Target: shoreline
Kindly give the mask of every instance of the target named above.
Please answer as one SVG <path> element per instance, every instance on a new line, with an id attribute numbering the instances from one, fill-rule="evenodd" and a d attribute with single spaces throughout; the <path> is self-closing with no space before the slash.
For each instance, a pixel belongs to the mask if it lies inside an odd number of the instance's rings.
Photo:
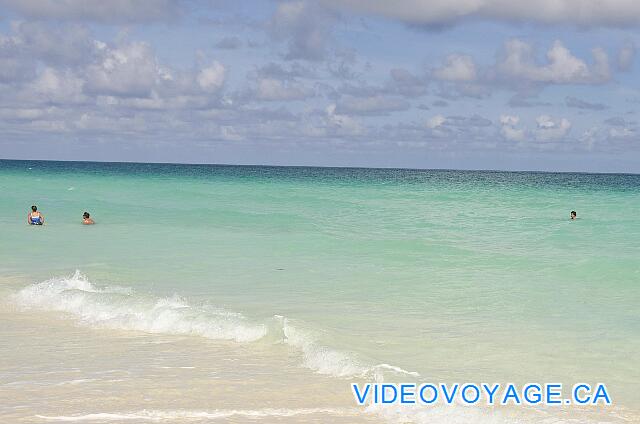
<path id="1" fill-rule="evenodd" d="M 8 351 L 0 353 L 7 359 L 8 369 L 20 369 L 18 373 L 4 372 L 2 388 L 8 398 L 19 399 L 14 406 L 7 405 L 0 415 L 26 422 L 51 421 L 103 422 L 107 421 L 158 422 L 205 422 L 227 419 L 264 419 L 270 422 L 325 422 L 330 416 L 331 422 L 394 422 L 398 420 L 445 422 L 510 422 L 515 419 L 533 423 L 542 414 L 549 419 L 579 419 L 583 422 L 598 422 L 604 419 L 615 424 L 640 415 L 624 408 L 484 407 L 467 407 L 455 405 L 415 408 L 396 406 L 384 408 L 379 405 L 357 407 L 349 387 L 352 382 L 366 382 L 371 380 L 322 375 L 300 365 L 300 352 L 292 351 L 289 346 L 266 343 L 241 343 L 183 334 L 171 334 L 88 326 L 71 315 L 55 311 L 24 309 L 8 302 L 6 294 L 22 285 L 14 279 L 10 284 L 2 284 L 3 310 L 0 317 L 6 324 L 0 334 Z M 21 347 L 18 353 L 10 347 Z"/>

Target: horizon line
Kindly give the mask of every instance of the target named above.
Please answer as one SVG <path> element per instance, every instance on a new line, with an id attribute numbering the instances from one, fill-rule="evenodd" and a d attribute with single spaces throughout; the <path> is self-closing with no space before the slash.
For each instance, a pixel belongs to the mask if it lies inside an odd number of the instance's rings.
<path id="1" fill-rule="evenodd" d="M 196 162 L 145 162 L 121 160 L 116 161 L 108 160 L 76 160 L 54 159 L 28 159 L 0 158 L 0 161 L 17 162 L 44 162 L 77 163 L 114 164 L 180 165 L 189 166 L 210 166 L 233 167 L 253 167 L 276 168 L 306 168 L 329 169 L 359 169 L 382 170 L 426 171 L 451 171 L 482 172 L 525 173 L 571 174 L 614 175 L 640 175 L 640 173 L 632 172 L 608 172 L 586 171 L 557 171 L 529 169 L 520 169 L 516 170 L 510 169 L 477 168 L 427 168 L 383 166 L 361 166 L 297 165 L 285 165 L 246 163 L 218 163 Z"/>

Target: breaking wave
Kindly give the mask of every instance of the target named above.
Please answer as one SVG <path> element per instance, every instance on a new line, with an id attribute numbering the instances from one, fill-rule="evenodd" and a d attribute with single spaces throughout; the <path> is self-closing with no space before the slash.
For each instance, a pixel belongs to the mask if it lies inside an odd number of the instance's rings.
<path id="1" fill-rule="evenodd" d="M 385 375 L 395 375 L 405 377 L 415 377 L 419 375 L 388 364 L 369 365 L 355 354 L 331 348 L 320 343 L 312 332 L 292 323 L 290 319 L 277 315 L 263 322 L 252 321 L 241 314 L 206 304 L 191 305 L 186 298 L 177 295 L 161 298 L 134 293 L 131 288 L 119 287 L 96 287 L 78 270 L 71 276 L 54 278 L 27 286 L 11 296 L 14 303 L 23 310 L 31 309 L 66 313 L 89 327 L 139 331 L 150 333 L 198 336 L 216 340 L 229 340 L 241 343 L 255 342 L 261 340 L 289 345 L 301 354 L 304 366 L 320 374 L 346 378 L 362 378 L 379 382 L 384 381 Z"/>

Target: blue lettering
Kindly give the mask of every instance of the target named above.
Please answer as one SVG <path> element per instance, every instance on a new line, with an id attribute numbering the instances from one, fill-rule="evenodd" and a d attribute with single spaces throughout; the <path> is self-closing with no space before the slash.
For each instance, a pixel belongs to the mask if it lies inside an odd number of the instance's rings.
<path id="1" fill-rule="evenodd" d="M 562 388 L 562 384 L 550 384 L 546 386 L 546 404 L 561 404 L 562 400 L 558 398 L 560 398 L 562 394 L 561 392 Z M 552 389 L 557 389 L 557 391 L 552 391 Z"/>
<path id="2" fill-rule="evenodd" d="M 422 385 L 419 391 L 419 396 L 421 401 L 425 404 L 431 404 L 437 401 L 438 397 L 438 391 L 437 387 L 431 384 L 426 384 Z M 424 396 L 424 392 L 427 388 L 432 390 L 433 396 L 430 400 L 427 400 Z"/>
<path id="3" fill-rule="evenodd" d="M 480 390 L 477 385 L 472 384 L 468 384 L 464 386 L 463 387 L 461 392 L 463 401 L 467 403 L 468 404 L 472 404 L 477 403 L 480 397 Z M 473 398 L 473 400 L 468 399 L 466 394 L 468 390 L 469 389 L 473 389 L 475 392 L 475 398 Z"/>
<path id="4" fill-rule="evenodd" d="M 352 389 L 356 398 L 358 405 L 363 405 L 365 401 L 371 386 L 371 384 L 366 384 L 364 393 L 361 396 L 360 391 L 358 385 L 354 383 L 353 385 L 352 383 Z"/>
<path id="5" fill-rule="evenodd" d="M 603 398 L 605 402 L 605 404 L 609 405 L 611 404 L 611 400 L 607 392 L 606 387 L 604 384 L 599 383 L 596 389 L 596 392 L 593 398 L 592 404 L 597 404 L 600 399 Z"/>
<path id="6" fill-rule="evenodd" d="M 506 405 L 510 399 L 512 399 L 516 405 L 520 405 L 521 403 L 514 385 L 513 384 L 509 384 L 502 400 L 502 405 Z"/>
<path id="7" fill-rule="evenodd" d="M 383 404 L 387 404 L 395 402 L 397 398 L 397 389 L 395 385 L 391 384 L 383 384 L 381 388 L 382 390 L 381 396 L 381 400 Z M 385 398 L 387 393 L 388 393 L 388 389 L 392 389 L 393 394 L 393 398 L 389 400 Z"/>
<path id="8" fill-rule="evenodd" d="M 591 399 L 591 397 L 590 396 L 582 397 L 580 395 L 580 391 L 582 390 L 586 391 L 587 395 L 591 389 L 589 385 L 585 384 L 579 384 L 574 387 L 573 393 L 573 397 L 576 403 L 580 404 L 584 404 L 588 403 Z"/>
<path id="9" fill-rule="evenodd" d="M 488 402 L 486 402 L 490 405 L 494 405 L 494 396 L 500 386 L 500 384 L 495 384 L 495 385 L 491 387 L 491 391 L 490 388 L 487 384 L 482 384 L 482 386 L 487 393 L 488 395 Z"/>
<path id="10" fill-rule="evenodd" d="M 542 390 L 541 386 L 537 384 L 530 384 L 525 387 L 523 394 L 523 396 L 527 403 L 532 404 L 537 404 L 541 402 L 542 398 L 542 393 L 541 395 Z M 535 389 L 535 393 L 529 393 L 534 389 Z"/>
<path id="11" fill-rule="evenodd" d="M 457 391 L 459 387 L 459 383 L 458 385 L 457 383 L 453 385 L 453 390 L 450 394 L 448 391 L 448 387 L 444 384 L 441 384 L 441 387 L 444 393 L 445 398 L 448 404 L 452 403 Z"/>
<path id="12" fill-rule="evenodd" d="M 402 384 L 400 387 L 400 399 L 401 404 L 414 404 L 416 403 L 415 399 L 407 399 L 407 397 L 411 397 L 415 396 L 415 385 L 413 384 Z M 406 391 L 409 389 L 414 389 L 410 391 Z"/>

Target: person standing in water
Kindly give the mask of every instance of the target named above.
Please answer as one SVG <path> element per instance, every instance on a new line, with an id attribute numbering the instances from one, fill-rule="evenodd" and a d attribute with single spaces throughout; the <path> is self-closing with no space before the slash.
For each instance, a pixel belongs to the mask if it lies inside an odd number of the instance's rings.
<path id="1" fill-rule="evenodd" d="M 576 211 L 571 211 L 570 215 L 570 219 L 572 220 L 576 220 L 577 219 L 577 215 Z"/>
<path id="2" fill-rule="evenodd" d="M 29 225 L 43 225 L 44 223 L 44 216 L 37 210 L 37 206 L 33 205 L 31 208 L 31 212 L 28 214 L 27 221 Z"/>
<path id="3" fill-rule="evenodd" d="M 94 220 L 91 218 L 89 213 L 85 211 L 83 214 L 83 225 L 91 225 L 95 224 Z"/>

